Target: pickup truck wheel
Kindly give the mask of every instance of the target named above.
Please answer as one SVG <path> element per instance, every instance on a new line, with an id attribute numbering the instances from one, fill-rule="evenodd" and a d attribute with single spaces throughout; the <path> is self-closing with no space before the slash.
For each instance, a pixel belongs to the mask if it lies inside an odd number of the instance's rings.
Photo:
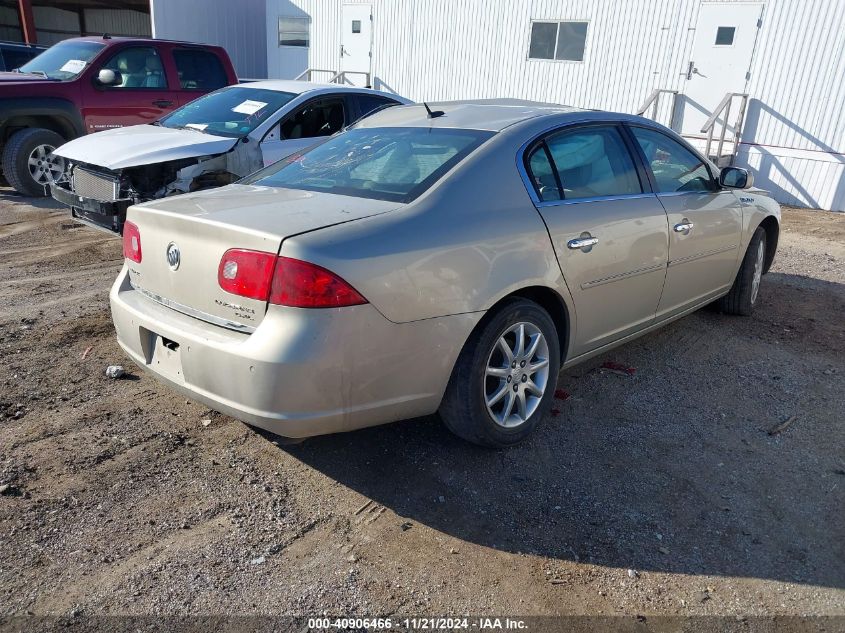
<path id="1" fill-rule="evenodd" d="M 51 155 L 54 150 L 65 142 L 63 138 L 53 131 L 37 128 L 26 128 L 15 133 L 8 140 L 3 150 L 2 167 L 5 178 L 14 189 L 23 195 L 44 197 L 48 195 L 47 187 L 60 177 L 64 171 L 64 159 Z"/>
<path id="2" fill-rule="evenodd" d="M 513 299 L 489 316 L 473 334 L 458 357 L 440 407 L 440 418 L 452 432 L 466 440 L 486 447 L 505 448 L 525 439 L 550 409 L 560 364 L 559 341 L 554 323 L 546 311 L 536 303 L 523 299 Z"/>

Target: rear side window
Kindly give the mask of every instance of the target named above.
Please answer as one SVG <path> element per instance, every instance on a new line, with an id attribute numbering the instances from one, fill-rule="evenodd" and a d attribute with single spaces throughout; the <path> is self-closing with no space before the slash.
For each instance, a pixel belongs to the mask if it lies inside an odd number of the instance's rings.
<path id="1" fill-rule="evenodd" d="M 590 126 L 565 130 L 548 137 L 529 154 L 526 166 L 538 196 L 543 201 L 637 194 L 643 193 L 634 162 L 616 126 Z"/>
<path id="2" fill-rule="evenodd" d="M 399 202 L 408 202 L 419 196 L 472 151 L 491 136 L 492 132 L 471 130 L 418 128 L 367 128 L 350 130 L 333 137 L 292 160 L 279 163 L 259 172 L 242 182 L 250 184 L 316 191 Z"/>
<path id="3" fill-rule="evenodd" d="M 631 130 L 643 152 L 653 174 L 659 192 L 681 192 L 696 191 L 707 192 L 714 191 L 717 187 L 708 168 L 703 159 L 664 134 L 655 130 L 633 126 Z"/>
<path id="4" fill-rule="evenodd" d="M 358 94 L 356 96 L 358 101 L 360 112 L 360 118 L 363 118 L 379 110 L 396 105 L 399 103 L 389 98 L 374 95 Z"/>
<path id="5" fill-rule="evenodd" d="M 191 90 L 210 91 L 225 87 L 229 82 L 220 59 L 214 54 L 208 51 L 188 49 L 175 49 L 173 53 L 181 88 Z"/>

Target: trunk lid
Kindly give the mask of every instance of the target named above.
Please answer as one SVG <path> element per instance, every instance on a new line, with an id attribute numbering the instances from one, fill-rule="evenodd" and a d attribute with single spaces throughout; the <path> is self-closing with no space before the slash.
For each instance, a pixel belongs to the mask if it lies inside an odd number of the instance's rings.
<path id="1" fill-rule="evenodd" d="M 126 219 L 138 226 L 141 238 L 142 262 L 128 261 L 131 285 L 150 298 L 189 315 L 233 329 L 251 331 L 262 321 L 268 303 L 225 292 L 218 284 L 218 269 L 223 253 L 232 248 L 254 250 L 278 254 L 284 239 L 297 234 L 386 212 L 397 207 L 399 203 L 314 192 L 247 185 L 231 185 L 219 189 L 158 200 L 130 207 Z M 178 263 L 174 268 L 172 254 L 174 246 L 179 252 Z"/>

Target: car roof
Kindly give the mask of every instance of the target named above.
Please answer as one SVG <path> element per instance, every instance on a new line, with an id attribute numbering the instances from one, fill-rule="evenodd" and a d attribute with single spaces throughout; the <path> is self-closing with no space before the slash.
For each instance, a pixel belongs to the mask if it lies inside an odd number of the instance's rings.
<path id="1" fill-rule="evenodd" d="M 365 92 L 399 98 L 398 95 L 393 95 L 372 89 L 348 86 L 332 83 L 323 83 L 300 80 L 259 80 L 257 81 L 248 81 L 237 85 L 240 87 L 262 89 L 300 94 L 307 92 L 318 90 L 330 90 L 334 92 Z"/>
<path id="2" fill-rule="evenodd" d="M 443 115 L 430 119 L 424 105 L 418 104 L 389 108 L 367 117 L 359 123 L 357 127 L 431 127 L 484 130 L 498 132 L 514 124 L 539 117 L 585 112 L 585 110 L 568 106 L 515 99 L 487 99 L 444 102 L 425 102 L 432 111 L 442 111 Z"/>
<path id="3" fill-rule="evenodd" d="M 172 40 L 140 36 L 121 36 L 104 34 L 102 35 L 91 35 L 64 39 L 57 43 L 62 43 L 70 41 L 92 41 L 101 43 L 108 46 L 130 42 L 151 42 L 171 44 L 176 44 L 182 46 L 196 47 L 206 49 L 221 49 L 221 46 L 213 44 L 208 44 L 179 40 Z"/>

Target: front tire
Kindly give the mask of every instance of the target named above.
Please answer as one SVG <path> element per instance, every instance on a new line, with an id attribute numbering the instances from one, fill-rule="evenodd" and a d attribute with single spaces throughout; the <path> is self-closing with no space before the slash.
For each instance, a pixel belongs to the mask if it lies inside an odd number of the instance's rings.
<path id="1" fill-rule="evenodd" d="M 440 408 L 440 415 L 448 429 L 463 439 L 483 446 L 501 448 L 513 445 L 526 438 L 550 409 L 560 366 L 560 351 L 557 330 L 549 314 L 539 305 L 526 299 L 516 298 L 507 302 L 494 314 L 487 317 L 469 339 L 456 362 Z"/>
<path id="2" fill-rule="evenodd" d="M 48 196 L 47 187 L 62 175 L 64 168 L 63 158 L 53 156 L 51 152 L 64 143 L 64 139 L 54 131 L 38 128 L 26 128 L 15 133 L 9 138 L 3 150 L 2 159 L 2 166 L 4 177 L 15 190 L 24 195 L 38 197 Z"/>
<path id="3" fill-rule="evenodd" d="M 748 248 L 731 289 L 728 294 L 719 301 L 719 308 L 726 313 L 736 315 L 749 316 L 759 301 L 762 276 L 765 265 L 766 245 L 766 232 L 762 227 L 758 227 L 751 238 Z"/>

